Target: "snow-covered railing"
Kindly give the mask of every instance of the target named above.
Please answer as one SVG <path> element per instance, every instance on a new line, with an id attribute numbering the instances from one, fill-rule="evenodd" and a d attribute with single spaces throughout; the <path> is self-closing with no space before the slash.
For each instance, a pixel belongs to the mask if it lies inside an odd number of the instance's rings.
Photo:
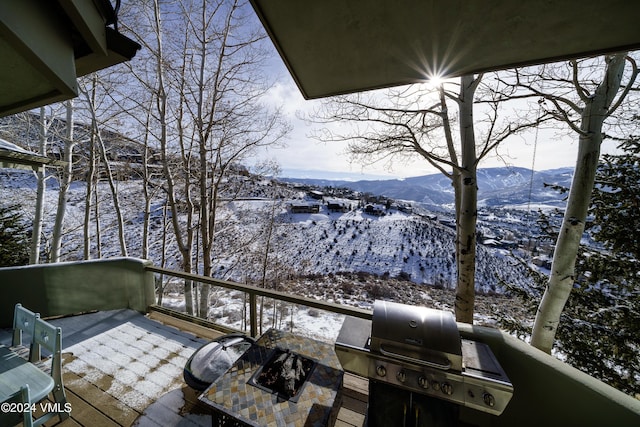
<path id="1" fill-rule="evenodd" d="M 147 271 L 160 274 L 166 276 L 174 277 L 199 283 L 206 283 L 214 286 L 247 293 L 249 302 L 250 334 L 255 337 L 259 335 L 258 328 L 258 297 L 266 297 L 281 301 L 326 311 L 334 313 L 368 319 L 372 318 L 372 312 L 368 310 L 310 298 L 244 284 L 216 279 L 195 274 L 188 273 L 157 267 L 149 264 L 146 268 Z"/>

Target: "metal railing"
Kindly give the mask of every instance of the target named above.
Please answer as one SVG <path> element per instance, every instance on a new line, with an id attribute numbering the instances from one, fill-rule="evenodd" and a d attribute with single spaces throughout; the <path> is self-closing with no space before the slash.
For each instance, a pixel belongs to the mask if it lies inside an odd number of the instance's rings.
<path id="1" fill-rule="evenodd" d="M 258 337 L 258 297 L 266 297 L 281 301 L 326 311 L 338 314 L 347 315 L 370 320 L 372 317 L 372 312 L 364 309 L 323 301 L 301 296 L 292 295 L 287 293 L 229 281 L 221 280 L 190 273 L 176 271 L 149 265 L 144 268 L 150 272 L 200 283 L 204 283 L 223 288 L 242 292 L 248 295 L 249 309 L 249 316 L 250 334 L 254 337 Z"/>

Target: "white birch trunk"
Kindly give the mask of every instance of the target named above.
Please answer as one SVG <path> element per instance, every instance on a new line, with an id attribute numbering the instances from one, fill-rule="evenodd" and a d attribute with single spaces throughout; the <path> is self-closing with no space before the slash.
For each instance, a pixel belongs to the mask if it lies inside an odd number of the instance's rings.
<path id="1" fill-rule="evenodd" d="M 107 156 L 106 149 L 98 124 L 95 107 L 88 92 L 83 89 L 80 89 L 86 98 L 91 116 L 93 125 L 93 130 L 95 134 L 98 145 L 100 157 L 103 162 L 112 197 L 117 223 L 120 248 L 120 255 L 124 257 L 128 257 L 128 253 L 125 234 L 123 213 L 119 201 L 118 191 Z"/>
<path id="2" fill-rule="evenodd" d="M 83 259 L 87 260 L 91 258 L 91 211 L 92 199 L 94 195 L 95 175 L 96 158 L 95 141 L 96 137 L 95 130 L 97 127 L 94 123 L 91 129 L 91 135 L 89 141 L 88 166 L 85 180 L 86 185 L 83 232 Z M 95 74 L 92 80 L 91 102 L 95 105 L 97 78 Z M 99 238 L 99 229 L 97 219 L 96 220 L 96 234 L 98 240 Z M 99 239 L 97 245 L 99 248 Z"/>
<path id="3" fill-rule="evenodd" d="M 46 191 L 46 167 L 42 166 L 36 174 L 37 178 L 37 189 L 35 213 L 32 232 L 32 238 L 30 254 L 30 264 L 38 264 L 40 261 L 40 249 L 43 224 L 44 204 L 44 199 Z M 40 107 L 40 141 L 39 154 L 46 157 L 47 129 L 45 114 L 45 107 Z"/>
<path id="4" fill-rule="evenodd" d="M 98 190 L 97 179 L 96 181 L 93 193 L 94 197 L 94 212 L 95 228 L 96 250 L 96 256 L 98 259 L 102 258 L 102 239 L 101 230 L 102 230 L 100 218 L 100 196 Z"/>
<path id="5" fill-rule="evenodd" d="M 144 213 L 142 239 L 141 258 L 144 259 L 149 259 L 149 245 L 150 225 L 152 194 L 149 189 L 151 179 L 148 164 L 150 152 L 149 147 L 149 132 L 147 132 L 144 137 L 143 154 L 143 179 Z M 151 105 L 150 105 L 147 112 L 146 126 L 148 130 L 150 128 L 151 112 Z"/>
<path id="6" fill-rule="evenodd" d="M 64 147 L 64 157 L 63 159 L 66 163 L 62 171 L 62 176 L 59 182 L 59 188 L 57 210 L 53 232 L 50 262 L 55 263 L 59 262 L 62 243 L 64 219 L 65 218 L 67 202 L 67 192 L 72 179 L 73 153 L 73 149 L 75 145 L 73 129 L 74 125 L 73 110 L 73 100 L 66 101 L 66 133 Z"/>
<path id="7" fill-rule="evenodd" d="M 477 210 L 477 185 L 476 172 L 477 160 L 473 116 L 473 98 L 477 84 L 472 76 L 462 76 L 461 81 L 460 113 L 461 163 L 458 175 L 454 178 L 458 179 L 457 188 L 460 196 L 455 198 L 459 205 L 457 210 L 456 239 L 456 253 L 458 277 L 457 281 L 455 306 L 456 321 L 473 324 L 475 297 L 476 230 Z"/>
<path id="8" fill-rule="evenodd" d="M 562 311 L 568 299 L 575 280 L 575 264 L 581 238 L 583 233 L 600 154 L 600 149 L 603 137 L 602 128 L 604 121 L 610 113 L 609 108 L 620 88 L 626 54 L 617 54 L 609 60 L 604 80 L 598 87 L 592 97 L 588 98 L 581 117 L 581 135 L 579 139 L 579 148 L 577 161 L 561 229 L 556 243 L 552 265 L 552 269 L 546 289 L 538 309 L 532 333 L 531 344 L 550 354 L 559 323 Z"/>

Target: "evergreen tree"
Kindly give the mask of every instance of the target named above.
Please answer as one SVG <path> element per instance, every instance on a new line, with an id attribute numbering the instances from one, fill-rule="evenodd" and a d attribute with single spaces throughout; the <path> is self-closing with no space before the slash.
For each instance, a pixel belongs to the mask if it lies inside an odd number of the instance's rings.
<path id="1" fill-rule="evenodd" d="M 567 362 L 620 390 L 640 397 L 640 229 L 640 139 L 632 138 L 619 145 L 624 152 L 620 155 L 604 155 L 597 172 L 595 187 L 590 207 L 590 220 L 587 230 L 596 243 L 580 248 L 573 291 L 564 309 L 556 338 L 556 348 L 565 357 Z M 547 279 L 543 274 L 532 271 L 536 284 L 533 289 L 523 290 L 510 287 L 513 292 L 519 295 L 534 314 Z M 540 214 L 540 226 L 544 238 L 555 241 L 557 233 L 548 216 Z M 520 321 L 512 319 L 502 319 L 502 326 L 523 336 L 530 334 L 530 329 Z"/>
<path id="2" fill-rule="evenodd" d="M 4 206 L 0 207 L 0 267 L 23 265 L 29 264 L 29 245 L 30 237 L 28 228 L 24 223 L 20 206 L 15 205 Z"/>
<path id="3" fill-rule="evenodd" d="M 640 234 L 637 229 L 640 222 L 640 137 L 633 137 L 619 145 L 619 148 L 623 150 L 623 154 L 617 155 L 605 155 L 597 173 L 596 187 L 592 197 L 591 212 L 594 216 L 593 222 L 597 227 L 594 234 L 595 238 L 607 246 L 612 251 L 618 254 L 624 254 L 636 260 L 640 259 Z"/>

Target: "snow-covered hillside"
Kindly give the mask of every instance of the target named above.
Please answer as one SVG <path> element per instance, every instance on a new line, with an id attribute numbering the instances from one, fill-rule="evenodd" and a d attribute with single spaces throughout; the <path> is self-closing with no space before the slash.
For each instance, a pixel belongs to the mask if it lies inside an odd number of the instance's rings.
<path id="1" fill-rule="evenodd" d="M 330 212 L 324 204 L 318 213 L 289 213 L 285 200 L 277 202 L 270 250 L 276 254 L 280 268 L 287 271 L 287 276 L 318 275 L 346 272 L 363 272 L 385 277 L 400 278 L 420 284 L 442 288 L 454 287 L 455 282 L 454 231 L 427 217 L 392 210 L 384 216 L 369 215 L 358 209 L 346 212 Z M 500 292 L 499 281 L 504 280 L 523 286 L 527 285 L 525 274 L 504 251 L 479 245 L 477 263 L 477 290 L 481 293 Z M 131 180 L 118 183 L 120 200 L 124 210 L 126 237 L 129 256 L 141 256 L 142 214 L 141 181 Z M 85 184 L 76 181 L 69 190 L 63 250 L 64 260 L 82 259 Z M 251 199 L 227 203 L 224 213 L 225 222 L 234 226 L 233 239 L 238 240 L 238 235 L 256 233 L 265 227 L 265 212 L 272 208 L 273 201 L 266 199 Z M 0 174 L 2 203 L 17 202 L 23 206 L 26 218 L 33 218 L 35 199 L 35 177 L 29 172 L 4 172 Z M 241 257 L 264 252 L 265 240 L 256 239 L 243 250 L 223 246 L 228 239 L 220 239 L 215 261 L 221 278 L 236 280 L 247 280 L 247 269 L 230 267 L 248 265 Z M 106 186 L 99 186 L 101 239 L 100 253 L 104 257 L 121 255 L 109 193 Z M 163 197 L 158 197 L 152 205 L 150 248 L 150 258 L 159 265 L 162 255 L 160 245 L 165 227 L 162 222 Z M 45 207 L 45 242 L 50 233 L 54 220 L 57 201 L 57 189 L 53 178 L 49 183 Z M 179 255 L 168 228 L 169 243 L 166 247 L 167 267 L 178 269 L 180 264 Z M 92 240 L 94 257 L 97 252 L 95 236 Z M 292 196 L 303 196 L 294 192 Z"/>
<path id="2" fill-rule="evenodd" d="M 344 213 L 329 212 L 324 206 L 320 213 L 308 214 L 281 213 L 278 221 L 276 250 L 281 258 L 288 260 L 289 265 L 296 267 L 298 273 L 322 275 L 341 272 L 364 272 L 387 277 L 395 277 L 409 280 L 415 283 L 447 288 L 454 286 L 456 270 L 455 262 L 454 231 L 434 221 L 398 211 L 391 211 L 385 216 L 368 215 L 360 209 Z M 499 291 L 498 283 L 500 279 L 524 285 L 523 273 L 503 251 L 479 246 L 478 253 L 477 290 L 482 293 Z"/>

